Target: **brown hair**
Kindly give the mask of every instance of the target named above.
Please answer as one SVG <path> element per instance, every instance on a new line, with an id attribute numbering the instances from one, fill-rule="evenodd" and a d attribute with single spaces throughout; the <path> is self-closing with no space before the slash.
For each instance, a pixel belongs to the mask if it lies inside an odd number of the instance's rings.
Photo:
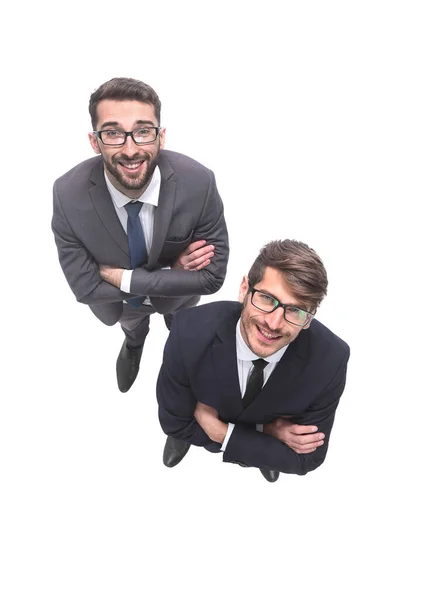
<path id="1" fill-rule="evenodd" d="M 160 119 L 161 103 L 157 94 L 150 86 L 138 80 L 130 78 L 113 78 L 103 84 L 90 95 L 89 108 L 93 130 L 96 130 L 97 124 L 97 105 L 103 100 L 109 99 L 114 100 L 134 100 L 153 105 L 156 118 L 160 126 Z"/>
<path id="2" fill-rule="evenodd" d="M 315 251 L 304 243 L 294 240 L 287 239 L 283 241 L 277 240 L 265 245 L 251 267 L 248 276 L 250 286 L 254 286 L 263 279 L 265 267 L 271 267 L 280 271 L 295 297 L 313 312 L 318 307 L 326 294 L 328 282 L 325 268 L 322 261 Z"/>

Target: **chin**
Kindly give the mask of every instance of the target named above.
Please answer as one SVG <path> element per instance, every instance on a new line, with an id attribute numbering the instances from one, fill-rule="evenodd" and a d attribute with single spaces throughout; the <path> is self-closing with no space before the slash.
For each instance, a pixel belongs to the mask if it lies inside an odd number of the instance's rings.
<path id="1" fill-rule="evenodd" d="M 267 345 L 262 345 L 262 344 L 255 341 L 255 343 L 249 345 L 253 353 L 262 358 L 265 358 L 276 352 L 280 349 L 280 346 L 271 347 Z"/>
<path id="2" fill-rule="evenodd" d="M 291 337 L 288 338 L 284 337 L 278 341 L 278 343 L 271 345 L 266 344 L 255 340 L 255 344 L 252 347 L 253 352 L 259 356 L 265 358 L 277 352 L 286 346 L 291 342 Z"/>
<path id="3" fill-rule="evenodd" d="M 140 189 L 144 186 L 145 180 L 144 182 L 145 177 L 141 177 L 137 179 L 132 179 L 125 176 L 125 177 L 121 175 L 119 179 L 119 183 L 125 188 L 129 190 L 135 190 Z"/>
<path id="4" fill-rule="evenodd" d="M 144 182 L 143 181 L 131 180 L 126 180 L 128 181 L 123 181 L 122 180 L 121 185 L 127 189 L 132 191 L 140 189 L 140 191 L 144 184 Z"/>
<path id="5" fill-rule="evenodd" d="M 276 352 L 281 349 L 281 346 L 273 348 L 258 348 L 258 352 L 254 352 L 259 356 L 263 358 L 266 358 L 270 356 Z"/>

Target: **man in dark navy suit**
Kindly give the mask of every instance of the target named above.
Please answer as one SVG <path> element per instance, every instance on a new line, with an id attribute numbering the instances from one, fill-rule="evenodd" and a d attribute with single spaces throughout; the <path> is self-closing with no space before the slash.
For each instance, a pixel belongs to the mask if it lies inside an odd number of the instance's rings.
<path id="1" fill-rule="evenodd" d="M 187 443 L 181 452 L 181 445 L 165 464 L 172 467 L 178 464 L 192 444 L 205 447 L 209 452 L 223 452 L 223 461 L 258 468 L 269 482 L 277 481 L 280 472 L 303 475 L 321 465 L 325 459 L 336 410 L 345 385 L 349 346 L 313 317 L 327 290 L 327 273 L 319 256 L 305 244 L 292 240 L 270 242 L 264 247 L 240 285 L 239 302 L 216 302 L 183 310 L 176 315 L 164 352 L 164 357 L 157 384 L 160 423 L 165 433 Z"/>

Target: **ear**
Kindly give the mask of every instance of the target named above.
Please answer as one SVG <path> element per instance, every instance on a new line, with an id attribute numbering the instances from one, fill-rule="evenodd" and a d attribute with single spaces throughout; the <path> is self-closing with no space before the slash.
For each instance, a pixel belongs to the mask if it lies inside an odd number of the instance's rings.
<path id="1" fill-rule="evenodd" d="M 96 154 L 101 154 L 98 143 L 98 139 L 94 134 L 90 132 L 88 135 L 90 143 L 90 144 L 92 148 Z"/>
<path id="2" fill-rule="evenodd" d="M 313 320 L 311 317 L 311 319 L 305 326 L 304 325 L 302 329 L 308 329 L 310 326 Z M 314 316 L 316 313 L 316 309 L 315 309 L 311 311 Z"/>
<path id="3" fill-rule="evenodd" d="M 165 145 L 166 129 L 167 128 L 163 128 L 160 130 L 159 139 L 159 147 L 161 151 L 163 149 Z"/>
<path id="4" fill-rule="evenodd" d="M 248 277 L 244 276 L 241 283 L 239 290 L 238 301 L 242 303 L 244 302 L 245 297 L 249 291 L 249 286 Z"/>

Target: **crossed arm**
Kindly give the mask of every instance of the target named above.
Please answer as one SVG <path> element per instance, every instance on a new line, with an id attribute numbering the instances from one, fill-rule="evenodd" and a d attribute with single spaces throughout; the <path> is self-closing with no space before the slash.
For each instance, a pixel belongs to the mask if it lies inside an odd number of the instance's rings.
<path id="1" fill-rule="evenodd" d="M 251 466 L 276 470 L 288 473 L 304 474 L 318 467 L 324 461 L 336 409 L 345 384 L 346 369 L 348 353 L 342 359 L 338 370 L 333 379 L 311 405 L 309 409 L 294 423 L 288 419 L 277 418 L 264 426 L 264 432 L 256 431 L 255 426 L 236 423 L 227 444 L 223 457 L 224 462 L 241 462 Z M 178 326 L 177 319 L 165 346 L 163 363 L 159 375 L 157 385 L 157 395 L 159 406 L 159 418 L 163 429 L 167 434 L 213 451 L 220 451 L 229 425 L 220 420 L 216 410 L 199 401 L 193 392 L 185 366 L 178 338 Z"/>
<path id="2" fill-rule="evenodd" d="M 336 410 L 345 385 L 348 354 L 348 350 L 345 356 L 341 357 L 339 366 L 333 378 L 323 390 L 314 398 L 309 407 L 303 414 L 296 417 L 297 424 L 290 424 L 279 418 L 266 426 L 263 434 L 243 424 L 236 424 L 227 445 L 223 458 L 224 462 L 242 462 L 255 467 L 277 470 L 281 472 L 304 475 L 320 466 L 325 459 Z M 317 432 L 312 434 L 312 438 L 304 438 L 299 427 L 312 426 L 317 427 Z"/>
<path id="3" fill-rule="evenodd" d="M 209 265 L 214 255 L 214 245 L 207 245 L 206 240 L 201 240 L 192 243 L 184 250 L 171 267 L 173 269 L 189 271 L 200 271 Z M 122 287 L 121 286 L 124 269 L 105 265 L 99 265 L 100 275 L 104 281 L 118 288 Z"/>
<path id="4" fill-rule="evenodd" d="M 87 304 L 101 304 L 115 302 L 140 295 L 174 297 L 195 295 L 212 294 L 222 286 L 225 276 L 228 259 L 228 236 L 221 202 L 212 173 L 210 183 L 204 202 L 202 213 L 193 234 L 194 242 L 175 260 L 170 269 L 158 269 L 150 271 L 143 267 L 135 269 L 132 273 L 130 294 L 120 291 L 120 285 L 123 269 L 99 264 L 74 232 L 63 208 L 57 184 L 55 184 L 53 193 L 54 203 L 52 226 L 58 251 L 60 264 L 67 280 L 78 301 Z"/>
<path id="5" fill-rule="evenodd" d="M 314 425 L 298 425 L 289 420 L 282 418 L 277 418 L 264 426 L 263 433 L 267 434 L 284 443 L 295 452 L 299 454 L 304 454 L 313 452 L 324 443 L 325 434 L 318 431 L 318 427 Z M 220 420 L 217 412 L 214 408 L 200 402 L 197 402 L 194 414 L 194 418 L 212 441 L 222 444 L 227 433 L 228 425 Z"/>

